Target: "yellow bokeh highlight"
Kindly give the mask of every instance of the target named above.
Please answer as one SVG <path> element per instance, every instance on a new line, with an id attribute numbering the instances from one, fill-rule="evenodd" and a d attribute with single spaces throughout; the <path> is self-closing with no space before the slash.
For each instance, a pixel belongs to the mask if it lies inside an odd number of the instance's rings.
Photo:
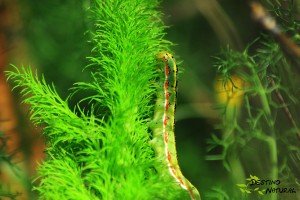
<path id="1" fill-rule="evenodd" d="M 227 117 L 231 116 L 232 117 L 238 113 L 243 102 L 244 92 L 245 94 L 245 88 L 249 87 L 249 84 L 239 76 L 234 74 L 225 80 L 222 76 L 217 77 L 215 80 L 214 84 L 214 88 L 216 92 L 216 100 L 219 105 L 227 107 L 226 108 L 226 113 Z"/>

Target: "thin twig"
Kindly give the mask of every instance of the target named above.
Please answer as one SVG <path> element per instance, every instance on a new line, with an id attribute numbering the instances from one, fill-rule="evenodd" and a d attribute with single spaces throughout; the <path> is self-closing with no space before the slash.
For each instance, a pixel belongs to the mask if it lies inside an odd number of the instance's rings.
<path id="1" fill-rule="evenodd" d="M 277 98 L 279 102 L 282 106 L 285 113 L 288 119 L 293 126 L 297 131 L 297 136 L 299 140 L 300 138 L 300 131 L 290 111 L 288 107 L 285 102 L 283 97 L 278 89 L 275 89 L 275 93 Z M 275 81 L 271 78 L 270 77 L 272 87 L 275 87 L 276 85 Z"/>

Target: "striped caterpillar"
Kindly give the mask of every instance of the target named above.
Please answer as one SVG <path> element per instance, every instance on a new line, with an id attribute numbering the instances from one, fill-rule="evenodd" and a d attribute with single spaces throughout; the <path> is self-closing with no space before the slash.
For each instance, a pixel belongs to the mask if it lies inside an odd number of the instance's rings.
<path id="1" fill-rule="evenodd" d="M 184 177 L 182 173 L 178 164 L 176 148 L 175 144 L 174 127 L 175 119 L 174 117 L 176 105 L 177 85 L 177 80 L 178 68 L 173 57 L 170 53 L 166 52 L 162 52 L 157 55 L 157 59 L 159 63 L 163 65 L 164 72 L 163 81 L 163 89 L 158 92 L 155 112 L 154 117 L 154 121 L 155 127 L 152 128 L 154 133 L 152 142 L 158 158 L 164 163 L 169 173 L 176 181 L 182 188 L 188 192 L 192 200 L 200 200 L 200 195 L 196 188 Z"/>

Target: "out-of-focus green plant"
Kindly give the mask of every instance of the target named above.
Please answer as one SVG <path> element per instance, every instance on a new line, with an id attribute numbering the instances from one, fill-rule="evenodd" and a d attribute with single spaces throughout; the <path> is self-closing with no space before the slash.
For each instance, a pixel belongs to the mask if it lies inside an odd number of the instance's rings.
<path id="1" fill-rule="evenodd" d="M 232 179 L 232 184 L 230 193 L 231 199 L 287 199 L 287 195 L 296 200 L 298 195 L 292 193 L 279 195 L 276 192 L 260 196 L 249 192 L 251 190 L 238 191 L 239 188 L 232 185 L 237 184 L 242 185 L 247 177 L 252 174 L 266 180 L 280 180 L 280 185 L 265 185 L 260 190 L 267 188 L 265 187 L 284 188 L 294 187 L 296 191 L 298 187 L 298 179 L 300 172 L 299 167 L 295 167 L 295 163 L 299 162 L 300 149 L 299 130 L 299 116 L 297 111 L 299 110 L 299 75 L 294 65 L 294 61 L 300 59 L 295 57 L 293 62 L 282 50 L 288 50 L 293 47 L 281 43 L 281 49 L 278 42 L 269 35 L 262 35 L 262 37 L 249 46 L 242 52 L 235 51 L 229 48 L 223 51 L 217 59 L 216 65 L 219 74 L 222 79 L 220 84 L 223 88 L 223 93 L 227 95 L 220 96 L 223 100 L 223 122 L 219 127 L 222 133 L 220 137 L 213 135 L 209 142 L 209 151 L 218 146 L 222 148 L 222 153 L 217 157 L 223 161 L 226 169 L 230 172 Z M 293 10 L 288 10 L 277 12 L 274 6 L 274 10 L 281 18 L 280 22 L 285 20 L 289 22 L 294 22 L 293 26 L 282 23 L 283 31 L 288 30 L 294 33 L 298 31 L 299 23 L 294 20 L 292 15 L 282 15 Z M 294 41 L 298 44 L 299 38 L 295 33 Z M 228 103 L 238 101 L 236 104 Z M 241 80 L 246 83 L 241 85 Z M 241 94 L 238 96 L 231 94 Z M 236 187 L 236 191 L 231 190 Z"/>
<path id="2" fill-rule="evenodd" d="M 19 171 L 18 170 L 14 164 L 12 160 L 13 155 L 9 155 L 6 151 L 6 143 L 8 139 L 8 138 L 4 136 L 3 132 L 0 131 L 0 164 L 2 167 L 6 165 L 7 166 L 6 169 L 7 169 L 6 174 L 8 171 L 17 176 Z M 17 197 L 21 194 L 19 192 L 15 191 L 11 191 L 10 188 L 11 187 L 10 185 L 6 185 L 6 183 L 1 183 L 0 186 L 0 198 L 4 198 L 13 200 L 18 198 Z"/>

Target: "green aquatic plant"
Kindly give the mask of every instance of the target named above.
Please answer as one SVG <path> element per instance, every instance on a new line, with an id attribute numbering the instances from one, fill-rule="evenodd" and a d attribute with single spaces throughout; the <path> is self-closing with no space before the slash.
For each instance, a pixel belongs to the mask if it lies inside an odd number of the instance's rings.
<path id="1" fill-rule="evenodd" d="M 299 110 L 299 93 L 297 88 L 299 87 L 299 73 L 295 67 L 295 63 L 299 62 L 299 57 L 292 53 L 296 52 L 298 47 L 291 41 L 298 43 L 299 40 L 296 33 L 291 39 L 286 36 L 285 30 L 289 29 L 296 32 L 296 25 L 292 26 L 288 26 L 282 22 L 282 28 L 282 32 L 275 32 L 275 30 L 281 30 L 279 27 L 272 28 L 265 28 L 272 34 L 268 35 L 264 34 L 258 39 L 241 52 L 228 48 L 221 53 L 218 57 L 215 65 L 223 82 L 223 88 L 228 98 L 237 98 L 231 93 L 239 93 L 242 103 L 231 105 L 225 103 L 222 106 L 223 113 L 222 123 L 218 126 L 222 133 L 220 136 L 214 134 L 208 142 L 210 151 L 216 147 L 222 147 L 222 152 L 219 157 L 230 174 L 236 189 L 229 192 L 233 198 L 258 199 L 287 199 L 287 194 L 280 195 L 274 192 L 260 196 L 249 192 L 259 190 L 254 187 L 241 190 L 241 186 L 245 186 L 244 182 L 249 175 L 257 176 L 264 180 L 279 180 L 281 184 L 265 185 L 258 189 L 261 191 L 268 191 L 267 187 L 280 188 L 298 188 L 298 179 L 300 171 L 296 164 L 299 160 L 300 150 L 299 146 L 300 142 L 299 137 L 299 116 L 297 110 Z M 240 84 L 234 77 L 239 77 L 245 84 Z M 280 23 L 288 16 L 280 15 Z M 293 200 L 297 198 L 296 194 L 289 194 Z M 287 10 L 284 12 L 291 12 L 291 10 Z M 292 14 L 287 17 L 292 18 Z M 260 19 L 262 23 L 266 22 Z M 295 20 L 287 19 L 294 22 Z"/>
<path id="2" fill-rule="evenodd" d="M 161 20 L 162 14 L 157 11 L 159 4 L 156 0 L 149 1 L 135 0 L 112 0 L 106 1 L 96 0 L 91 2 L 92 24 L 90 33 L 93 46 L 92 54 L 89 58 L 90 63 L 88 67 L 92 81 L 75 83 L 68 98 L 62 99 L 56 91 L 54 84 L 49 85 L 43 76 L 39 78 L 37 73 L 28 68 L 23 67 L 7 72 L 8 77 L 20 91 L 24 98 L 23 102 L 30 105 L 30 119 L 37 126 L 43 126 L 43 135 L 46 139 L 46 149 L 47 157 L 39 166 L 34 189 L 38 191 L 40 199 L 141 199 L 189 199 L 189 195 L 176 184 L 172 177 L 163 175 L 163 166 L 154 156 L 154 152 L 149 142 L 151 138 L 149 123 L 152 119 L 156 87 L 155 82 L 158 76 L 157 63 L 155 55 L 164 50 L 168 50 L 172 43 L 163 39 L 165 27 Z M 75 108 L 70 108 L 68 103 L 71 96 L 88 91 L 89 95 L 80 100 Z M 79 107 L 81 102 L 88 102 L 88 107 L 83 108 Z"/>

